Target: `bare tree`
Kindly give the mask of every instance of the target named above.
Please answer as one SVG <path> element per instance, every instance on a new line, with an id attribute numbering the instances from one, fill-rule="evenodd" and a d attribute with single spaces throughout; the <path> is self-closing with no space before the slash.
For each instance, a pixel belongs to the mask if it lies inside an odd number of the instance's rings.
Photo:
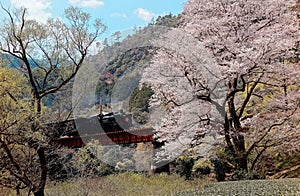
<path id="1" fill-rule="evenodd" d="M 26 78 L 30 88 L 31 100 L 30 110 L 32 115 L 22 122 L 17 119 L 16 122 L 19 126 L 15 127 L 14 120 L 11 125 L 1 130 L 1 136 L 7 130 L 13 129 L 16 134 L 10 142 L 6 142 L 5 137 L 1 139 L 1 149 L 5 153 L 6 161 L 4 169 L 14 182 L 19 182 L 26 187 L 36 195 L 43 195 L 47 177 L 47 152 L 46 148 L 49 141 L 47 138 L 47 131 L 41 129 L 41 120 L 43 116 L 42 105 L 42 99 L 48 95 L 53 94 L 59 91 L 73 79 L 82 65 L 88 53 L 89 48 L 99 35 L 104 32 L 105 27 L 99 19 L 95 20 L 92 26 L 91 24 L 90 15 L 77 8 L 71 7 L 65 10 L 65 14 L 66 18 L 60 19 L 48 19 L 47 23 L 43 24 L 27 19 L 27 10 L 23 9 L 12 11 L 2 7 L 3 11 L 7 14 L 7 18 L 1 23 L 0 48 L 3 57 L 11 62 L 10 66 L 15 68 Z M 19 149 L 18 144 L 23 144 Z M 11 98 L 15 97 L 12 93 Z"/>

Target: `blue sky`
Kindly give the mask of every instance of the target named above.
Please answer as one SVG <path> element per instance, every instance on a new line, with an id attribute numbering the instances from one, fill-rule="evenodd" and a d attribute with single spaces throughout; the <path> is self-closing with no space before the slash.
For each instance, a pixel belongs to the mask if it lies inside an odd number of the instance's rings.
<path id="1" fill-rule="evenodd" d="M 176 14 L 180 13 L 182 10 L 182 5 L 187 0 L 0 0 L 4 7 L 10 7 L 10 8 L 22 6 L 28 8 L 30 17 L 40 21 L 41 22 L 45 22 L 48 17 L 63 17 L 64 9 L 70 6 L 76 6 L 91 14 L 92 17 L 99 17 L 109 27 L 104 37 L 110 35 L 116 31 L 123 31 L 148 24 L 151 20 L 159 15 L 164 15 L 169 13 Z M 3 11 L 0 11 L 0 14 L 3 18 Z"/>

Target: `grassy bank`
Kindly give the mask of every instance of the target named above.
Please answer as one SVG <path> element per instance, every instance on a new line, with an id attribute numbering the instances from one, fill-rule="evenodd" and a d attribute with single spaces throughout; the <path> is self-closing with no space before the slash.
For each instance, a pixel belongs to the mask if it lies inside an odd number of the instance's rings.
<path id="1" fill-rule="evenodd" d="M 196 190 L 203 189 L 204 185 L 208 183 L 207 180 L 199 179 L 191 181 L 185 181 L 184 179 L 177 176 L 170 175 L 170 176 L 162 174 L 163 175 L 148 176 L 132 173 L 122 173 L 124 174 L 119 174 L 102 177 L 91 179 L 78 179 L 73 181 L 53 184 L 49 184 L 46 190 L 46 195 L 53 196 L 76 196 L 87 195 L 91 196 L 106 195 L 122 196 L 129 195 L 127 196 L 138 195 L 174 195 L 180 191 L 191 190 Z"/>
<path id="2" fill-rule="evenodd" d="M 187 181 L 177 176 L 171 175 L 160 175 L 150 176 L 132 173 L 125 173 L 90 179 L 87 178 L 75 179 L 69 182 L 57 183 L 52 182 L 48 183 L 45 193 L 49 196 L 83 196 L 87 195 L 92 196 L 105 195 L 124 196 L 129 195 L 143 196 L 154 195 L 154 196 L 163 195 L 192 196 L 196 195 L 205 196 L 252 196 L 256 195 L 263 196 L 300 196 L 300 179 L 257 180 L 247 181 L 214 182 L 211 182 L 206 179 L 198 179 L 190 181 Z M 15 195 L 15 192 L 11 192 L 2 190 L 0 195 Z M 27 191 L 22 191 L 23 195 L 27 195 Z"/>

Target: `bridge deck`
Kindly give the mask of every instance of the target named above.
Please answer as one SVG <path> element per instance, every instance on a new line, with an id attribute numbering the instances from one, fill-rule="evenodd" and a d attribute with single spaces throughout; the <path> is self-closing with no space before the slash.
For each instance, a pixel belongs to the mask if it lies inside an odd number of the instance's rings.
<path id="1" fill-rule="evenodd" d="M 63 146 L 71 148 L 78 148 L 83 147 L 86 143 L 90 141 L 95 140 L 99 141 L 99 143 L 103 145 L 124 144 L 136 143 L 145 142 L 152 142 L 154 141 L 153 134 L 154 129 L 151 127 L 146 127 L 146 128 L 127 130 L 116 131 L 104 133 L 95 134 L 91 135 L 75 136 L 76 137 L 69 136 L 71 137 L 62 137 L 51 140 L 51 143 L 58 146 Z"/>

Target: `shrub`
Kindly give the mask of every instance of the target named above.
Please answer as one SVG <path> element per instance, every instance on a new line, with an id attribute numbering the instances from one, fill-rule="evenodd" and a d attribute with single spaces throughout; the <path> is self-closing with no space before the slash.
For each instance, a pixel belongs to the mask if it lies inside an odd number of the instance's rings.
<path id="1" fill-rule="evenodd" d="M 123 162 L 117 162 L 116 167 L 115 165 L 115 169 L 121 172 L 130 171 L 134 170 L 135 168 L 135 163 L 131 160 L 126 158 L 121 161 Z"/>
<path id="2" fill-rule="evenodd" d="M 263 179 L 263 177 L 258 174 L 257 173 L 253 171 L 239 170 L 235 170 L 232 175 L 232 176 L 228 179 L 233 181 L 240 180 L 248 180 Z"/>
<path id="3" fill-rule="evenodd" d="M 194 178 L 195 177 L 203 177 L 201 176 L 206 175 L 210 174 L 213 169 L 213 165 L 210 160 L 205 159 L 201 159 L 197 161 L 196 161 L 194 165 L 192 170 Z"/>
<path id="4" fill-rule="evenodd" d="M 226 177 L 225 173 L 227 170 L 228 169 L 226 164 L 223 160 L 219 159 L 212 159 L 211 161 L 214 166 L 214 170 L 216 174 L 216 177 L 217 181 L 225 181 L 225 175 Z"/>
<path id="5" fill-rule="evenodd" d="M 173 162 L 173 166 L 175 167 L 175 172 L 180 175 L 180 176 L 185 178 L 187 180 L 191 179 L 192 173 L 193 168 L 195 160 L 194 159 L 192 156 L 185 153 L 184 154 L 180 156 Z"/>
<path id="6" fill-rule="evenodd" d="M 114 173 L 114 167 L 111 166 L 103 162 L 97 157 L 98 151 L 102 151 L 102 147 L 98 145 L 95 143 L 89 143 L 88 145 L 84 147 L 79 149 L 73 153 L 71 158 L 69 162 L 70 166 L 74 169 L 73 173 L 81 176 L 82 177 L 98 176 L 102 176 Z"/>

